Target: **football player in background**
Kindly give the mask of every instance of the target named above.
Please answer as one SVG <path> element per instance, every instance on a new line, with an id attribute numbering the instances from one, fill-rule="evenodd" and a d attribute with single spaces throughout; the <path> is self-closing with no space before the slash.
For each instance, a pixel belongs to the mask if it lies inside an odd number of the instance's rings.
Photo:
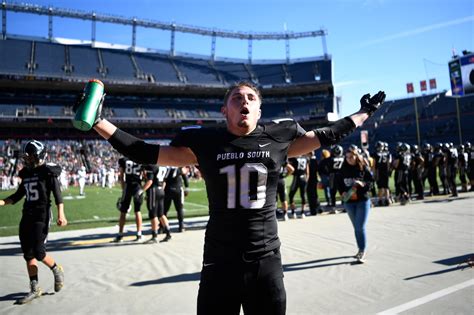
<path id="1" fill-rule="evenodd" d="M 169 211 L 172 201 L 174 205 L 177 213 L 178 223 L 178 232 L 185 232 L 184 223 L 184 199 L 188 192 L 189 183 L 187 175 L 184 171 L 182 167 L 170 167 L 168 171 L 168 175 L 165 179 L 166 183 L 165 187 L 164 208 L 164 213 L 166 217 Z"/>
<path id="2" fill-rule="evenodd" d="M 21 183 L 15 193 L 0 201 L 0 206 L 15 204 L 25 196 L 19 230 L 19 235 L 23 256 L 26 262 L 30 283 L 30 293 L 16 301 L 20 304 L 25 304 L 42 295 L 42 291 L 38 283 L 38 260 L 52 270 L 54 277 L 54 289 L 56 293 L 62 289 L 64 281 L 64 274 L 62 266 L 57 264 L 53 258 L 46 253 L 45 243 L 48 235 L 49 227 L 52 218 L 50 194 L 53 194 L 57 210 L 57 226 L 63 226 L 67 225 L 58 177 L 61 173 L 61 168 L 55 164 L 45 164 L 46 154 L 46 149 L 42 142 L 33 140 L 26 143 L 23 149 L 23 159 L 25 167 L 20 170 Z"/>
<path id="3" fill-rule="evenodd" d="M 160 224 L 166 234 L 165 238 L 161 241 L 166 242 L 171 239 L 171 235 L 168 220 L 164 212 L 164 204 L 166 183 L 165 181 L 169 172 L 169 168 L 165 166 L 150 165 L 146 165 L 144 169 L 146 181 L 142 189 L 146 191 L 147 199 L 147 206 L 151 223 L 152 235 L 151 239 L 147 240 L 146 243 L 157 243 L 158 228 L 158 224 Z"/>
<path id="4" fill-rule="evenodd" d="M 299 189 L 301 201 L 301 218 L 305 218 L 305 213 L 304 211 L 306 203 L 306 190 L 307 182 L 309 175 L 309 159 L 306 154 L 295 158 L 289 158 L 289 164 L 291 164 L 294 169 L 292 182 L 290 187 L 289 196 L 289 200 L 291 212 L 291 217 L 296 219 L 296 205 L 294 201 L 294 196 Z"/>
<path id="5" fill-rule="evenodd" d="M 80 192 L 80 196 L 82 196 L 84 195 L 84 191 L 86 180 L 87 175 L 85 166 L 81 166 L 77 173 Z"/>
<path id="6" fill-rule="evenodd" d="M 392 156 L 388 149 L 388 143 L 386 146 L 384 142 L 378 141 L 376 144 L 376 150 L 373 156 L 375 167 L 374 179 L 375 179 L 378 191 L 378 206 L 390 206 L 390 194 L 389 185 L 390 169 L 392 162 Z"/>
<path id="7" fill-rule="evenodd" d="M 331 156 L 329 159 L 329 175 L 330 197 L 331 205 L 330 203 L 331 210 L 330 208 L 330 213 L 335 214 L 337 213 L 336 206 L 336 195 L 338 190 L 336 183 L 336 178 L 341 168 L 344 161 L 343 150 L 342 146 L 336 145 L 331 148 Z"/>
<path id="8" fill-rule="evenodd" d="M 287 221 L 289 219 L 288 216 L 288 205 L 287 196 L 286 183 L 285 178 L 289 175 L 290 175 L 294 172 L 294 168 L 287 160 L 280 168 L 278 181 L 277 186 L 277 203 L 279 198 L 281 205 L 281 206 L 283 213 L 283 221 Z"/>
<path id="9" fill-rule="evenodd" d="M 240 82 L 230 87 L 225 96 L 221 110 L 226 120 L 226 129 L 187 127 L 176 136 L 168 147 L 147 143 L 119 129 L 114 125 L 101 117 L 101 106 L 98 107 L 93 128 L 117 150 L 137 163 L 182 166 L 198 164 L 206 184 L 210 215 L 205 234 L 204 255 L 198 297 L 197 314 L 239 314 L 241 306 L 246 314 L 284 314 L 286 310 L 286 293 L 283 281 L 283 272 L 275 211 L 276 189 L 280 168 L 289 156 L 300 156 L 323 146 L 335 144 L 363 123 L 384 101 L 385 93 L 381 91 L 371 98 L 369 93 L 361 98 L 361 108 L 357 113 L 339 120 L 328 126 L 307 132 L 293 119 L 280 119 L 267 124 L 260 124 L 262 98 L 257 87 L 250 82 Z"/>
<path id="10" fill-rule="evenodd" d="M 137 229 L 135 241 L 142 241 L 142 222 L 141 207 L 143 200 L 143 190 L 141 186 L 142 174 L 142 166 L 127 158 L 121 158 L 119 161 L 119 179 L 122 189 L 122 196 L 120 204 L 119 231 L 113 242 L 121 242 L 123 239 L 123 232 L 127 214 L 129 209 L 133 198 L 134 206 L 135 220 Z"/>

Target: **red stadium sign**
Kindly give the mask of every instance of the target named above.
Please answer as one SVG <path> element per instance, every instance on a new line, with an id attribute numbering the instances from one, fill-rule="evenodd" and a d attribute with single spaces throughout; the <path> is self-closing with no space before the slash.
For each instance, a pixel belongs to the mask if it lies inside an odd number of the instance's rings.
<path id="1" fill-rule="evenodd" d="M 420 80 L 420 87 L 421 91 L 426 91 L 427 89 L 427 84 L 426 80 L 422 80 L 421 82 Z"/>
<path id="2" fill-rule="evenodd" d="M 406 86 L 408 95 L 410 93 L 414 93 L 414 88 L 413 83 L 407 83 Z"/>
<path id="3" fill-rule="evenodd" d="M 430 79 L 429 81 L 430 91 L 431 89 L 435 89 L 437 88 L 436 79 Z"/>

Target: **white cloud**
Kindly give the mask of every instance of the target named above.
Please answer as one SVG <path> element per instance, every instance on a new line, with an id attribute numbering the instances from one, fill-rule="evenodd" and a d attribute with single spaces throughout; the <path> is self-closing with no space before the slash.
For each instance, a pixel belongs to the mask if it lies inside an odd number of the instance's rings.
<path id="1" fill-rule="evenodd" d="M 359 85 L 364 84 L 367 82 L 363 80 L 351 80 L 347 81 L 335 82 L 334 85 L 335 88 L 339 88 L 349 86 Z"/>
<path id="2" fill-rule="evenodd" d="M 367 41 L 361 44 L 361 48 L 379 43 L 412 36 L 418 35 L 422 33 L 429 32 L 434 30 L 443 28 L 474 21 L 474 15 L 470 16 L 453 20 L 430 25 L 399 33 L 391 35 L 378 39 Z"/>

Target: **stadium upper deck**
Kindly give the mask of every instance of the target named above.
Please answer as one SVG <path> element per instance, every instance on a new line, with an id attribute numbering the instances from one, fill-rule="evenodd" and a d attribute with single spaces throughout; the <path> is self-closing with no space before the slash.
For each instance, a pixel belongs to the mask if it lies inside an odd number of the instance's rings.
<path id="1" fill-rule="evenodd" d="M 223 119 L 220 110 L 223 95 L 229 85 L 240 80 L 252 81 L 261 87 L 264 98 L 263 120 L 267 120 L 289 116 L 299 120 L 325 121 L 328 112 L 334 112 L 334 92 L 332 80 L 332 60 L 327 58 L 309 58 L 291 61 L 249 62 L 242 60 L 214 60 L 184 56 L 176 56 L 155 52 L 141 52 L 129 50 L 93 47 L 89 45 L 70 45 L 52 42 L 42 39 L 9 38 L 0 41 L 0 117 L 4 136 L 13 137 L 10 127 L 21 128 L 23 137 L 31 133 L 31 128 L 40 133 L 55 134 L 54 128 L 65 129 L 71 128 L 69 121 L 73 114 L 71 108 L 77 94 L 90 78 L 98 78 L 105 83 L 107 93 L 106 116 L 123 127 L 161 128 L 160 135 L 173 133 L 164 129 L 192 123 L 222 123 Z"/>
<path id="2" fill-rule="evenodd" d="M 222 90 L 235 81 L 248 80 L 260 85 L 264 89 L 277 92 L 278 88 L 288 89 L 295 86 L 306 87 L 305 91 L 324 90 L 332 89 L 332 77 L 331 60 L 326 58 L 313 58 L 293 61 L 289 63 L 278 61 L 263 64 L 240 61 L 222 61 L 169 55 L 157 53 L 145 53 L 128 50 L 96 48 L 89 45 L 67 45 L 41 40 L 8 39 L 0 41 L 0 74 L 3 80 L 22 79 L 32 81 L 55 80 L 67 83 L 82 83 L 91 78 L 99 78 L 112 87 L 132 85 L 135 89 L 141 87 L 152 90 L 166 87 L 166 91 L 182 91 L 184 87 L 195 92 L 204 88 Z"/>

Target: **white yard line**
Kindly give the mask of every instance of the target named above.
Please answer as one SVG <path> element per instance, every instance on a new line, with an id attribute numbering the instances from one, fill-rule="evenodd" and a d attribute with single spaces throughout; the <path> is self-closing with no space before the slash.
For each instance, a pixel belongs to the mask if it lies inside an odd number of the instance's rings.
<path id="1" fill-rule="evenodd" d="M 405 311 L 419 306 L 442 297 L 463 289 L 468 287 L 474 285 L 474 278 L 465 282 L 446 288 L 428 295 L 398 306 L 381 312 L 377 313 L 377 315 L 387 315 L 398 314 Z"/>

